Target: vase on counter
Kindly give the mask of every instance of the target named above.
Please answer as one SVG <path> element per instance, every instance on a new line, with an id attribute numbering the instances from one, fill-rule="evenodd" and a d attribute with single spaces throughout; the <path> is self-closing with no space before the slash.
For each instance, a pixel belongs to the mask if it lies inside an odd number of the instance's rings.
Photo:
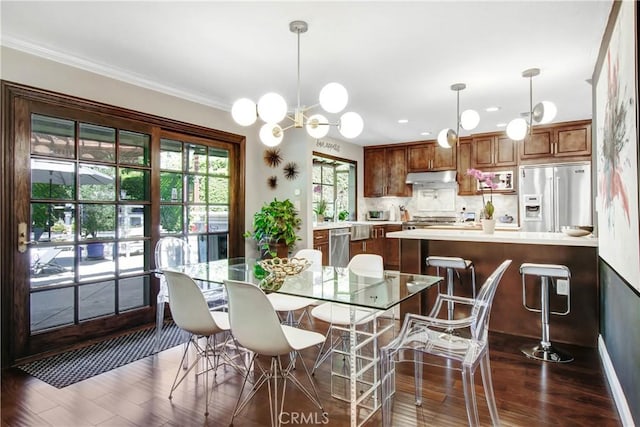
<path id="1" fill-rule="evenodd" d="M 496 220 L 494 219 L 487 219 L 483 218 L 482 221 L 482 229 L 484 233 L 489 234 L 493 234 L 495 230 L 495 226 Z"/>

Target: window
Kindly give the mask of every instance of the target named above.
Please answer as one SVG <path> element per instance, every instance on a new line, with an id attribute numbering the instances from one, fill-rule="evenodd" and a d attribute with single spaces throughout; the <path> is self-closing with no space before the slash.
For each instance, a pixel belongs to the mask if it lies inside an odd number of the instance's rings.
<path id="1" fill-rule="evenodd" d="M 315 212 L 321 203 L 326 204 L 325 219 L 330 220 L 352 220 L 357 217 L 356 206 L 356 163 L 349 160 L 337 158 L 317 153 L 314 153 L 313 162 L 313 186 L 312 190 L 313 198 L 313 208 Z"/>

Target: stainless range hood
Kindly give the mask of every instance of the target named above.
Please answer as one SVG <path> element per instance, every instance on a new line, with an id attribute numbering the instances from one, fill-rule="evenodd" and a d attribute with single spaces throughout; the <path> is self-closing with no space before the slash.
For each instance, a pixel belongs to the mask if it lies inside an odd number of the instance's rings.
<path id="1" fill-rule="evenodd" d="M 457 184 L 456 179 L 456 170 L 446 170 L 448 171 L 428 172 L 407 173 L 406 184 L 416 184 L 426 186 L 436 186 L 440 188 L 453 187 Z"/>

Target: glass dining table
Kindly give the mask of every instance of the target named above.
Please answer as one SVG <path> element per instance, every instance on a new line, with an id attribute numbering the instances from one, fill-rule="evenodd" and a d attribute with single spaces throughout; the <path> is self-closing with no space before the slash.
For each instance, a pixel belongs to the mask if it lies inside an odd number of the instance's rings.
<path id="1" fill-rule="evenodd" d="M 331 362 L 331 393 L 333 397 L 350 402 L 350 425 L 354 427 L 364 424 L 380 406 L 379 343 L 394 338 L 398 322 L 394 310 L 400 303 L 430 288 L 441 281 L 442 277 L 400 273 L 396 271 L 386 271 L 380 275 L 354 271 L 341 267 L 326 266 L 318 267 L 313 266 L 298 274 L 286 276 L 280 288 L 273 291 L 283 294 L 308 298 L 322 302 L 328 302 L 349 307 L 350 323 L 348 327 L 333 327 L 347 345 L 335 350 Z M 220 304 L 224 303 L 224 280 L 239 280 L 253 283 L 259 286 L 269 282 L 269 275 L 259 265 L 257 260 L 248 258 L 233 258 L 188 265 L 173 269 L 189 274 L 208 293 L 220 292 Z"/>

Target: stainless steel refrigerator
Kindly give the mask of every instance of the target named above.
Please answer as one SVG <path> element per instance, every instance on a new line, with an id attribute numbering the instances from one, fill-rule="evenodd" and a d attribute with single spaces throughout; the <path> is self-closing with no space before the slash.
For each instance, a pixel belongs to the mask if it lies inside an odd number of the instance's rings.
<path id="1" fill-rule="evenodd" d="M 521 166 L 519 172 L 519 195 L 520 205 L 521 231 L 554 232 L 560 232 L 562 226 L 573 225 L 592 225 L 591 169 L 589 163 L 570 163 L 566 164 L 539 166 Z"/>

